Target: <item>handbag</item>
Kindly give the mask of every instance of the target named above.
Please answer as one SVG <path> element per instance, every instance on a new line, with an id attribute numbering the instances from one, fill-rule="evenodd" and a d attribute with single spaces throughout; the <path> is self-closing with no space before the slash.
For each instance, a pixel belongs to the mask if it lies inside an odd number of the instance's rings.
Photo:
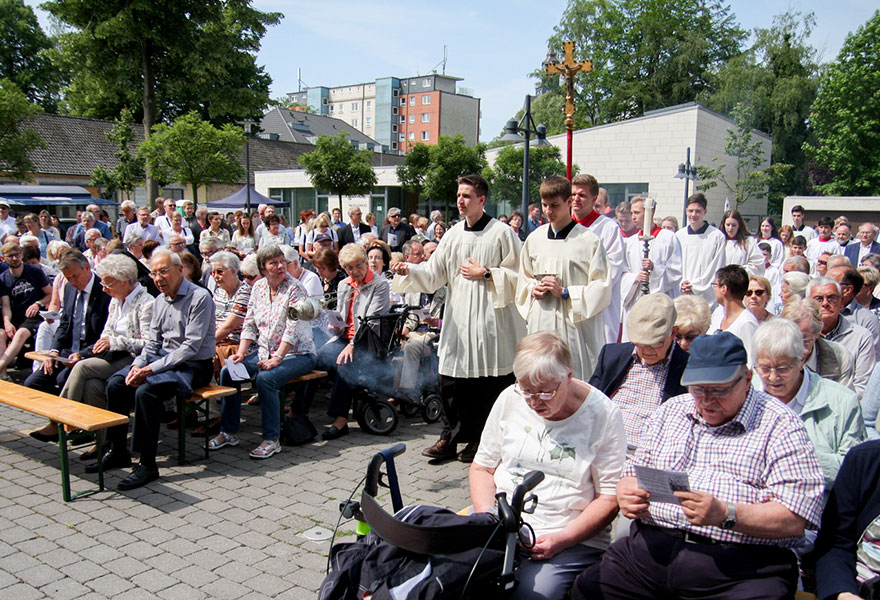
<path id="1" fill-rule="evenodd" d="M 297 446 L 306 444 L 314 440 L 318 434 L 317 430 L 310 420 L 307 415 L 293 415 L 295 416 L 285 418 L 281 428 L 281 433 L 280 438 L 281 444 L 288 446 Z"/>

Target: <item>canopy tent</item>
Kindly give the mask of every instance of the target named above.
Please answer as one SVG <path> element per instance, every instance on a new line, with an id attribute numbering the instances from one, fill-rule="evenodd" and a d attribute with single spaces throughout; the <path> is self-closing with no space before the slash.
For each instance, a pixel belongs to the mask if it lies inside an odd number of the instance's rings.
<path id="1" fill-rule="evenodd" d="M 89 204 L 106 205 L 117 205 L 116 201 L 93 197 L 89 191 L 82 187 L 77 186 L 47 185 L 0 185 L 0 197 L 12 206 L 17 205 L 85 205 Z"/>
<path id="2" fill-rule="evenodd" d="M 206 206 L 210 209 L 215 208 L 245 208 L 247 200 L 247 191 L 250 187 L 250 203 L 251 209 L 255 209 L 259 204 L 264 204 L 276 206 L 286 206 L 289 204 L 282 200 L 275 200 L 258 193 L 252 186 L 246 186 L 233 194 L 223 199 L 208 202 Z"/>

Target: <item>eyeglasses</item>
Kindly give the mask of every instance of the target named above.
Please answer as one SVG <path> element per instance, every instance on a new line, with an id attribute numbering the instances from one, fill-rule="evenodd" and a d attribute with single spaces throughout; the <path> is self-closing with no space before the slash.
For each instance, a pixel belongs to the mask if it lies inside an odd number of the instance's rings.
<path id="1" fill-rule="evenodd" d="M 689 390 L 692 396 L 696 398 L 726 398 L 740 382 L 746 374 L 742 374 L 726 387 L 716 387 L 708 388 L 701 386 L 690 386 Z"/>
<path id="2" fill-rule="evenodd" d="M 245 281 L 250 282 L 255 280 L 260 276 L 256 275 L 244 275 L 242 276 Z"/>
<path id="3" fill-rule="evenodd" d="M 688 334 L 675 334 L 675 340 L 679 342 L 686 341 L 689 343 L 693 342 L 700 334 L 698 333 L 692 333 Z"/>
<path id="4" fill-rule="evenodd" d="M 830 295 L 823 296 L 821 295 L 815 295 L 811 297 L 814 301 L 820 304 L 826 301 L 830 303 L 836 303 L 842 296 L 835 294 Z"/>
<path id="5" fill-rule="evenodd" d="M 748 297 L 755 295 L 756 297 L 760 297 L 764 295 L 765 291 L 764 289 L 759 289 L 755 290 L 747 290 L 745 295 Z"/>
<path id="6" fill-rule="evenodd" d="M 756 365 L 756 369 L 761 377 L 768 377 L 771 373 L 775 372 L 777 376 L 784 378 L 788 377 L 797 368 L 796 365 L 785 365 L 773 367 L 760 365 Z"/>
<path id="7" fill-rule="evenodd" d="M 214 269 L 211 271 L 212 275 L 218 276 L 222 276 L 225 272 L 228 269 L 222 268 L 218 268 L 220 269 Z"/>
<path id="8" fill-rule="evenodd" d="M 522 388 L 518 382 L 514 386 L 515 391 L 525 399 L 528 400 L 532 400 L 536 399 L 543 402 L 547 402 L 553 399 L 561 386 L 561 381 L 553 392 L 534 392 L 536 393 L 527 392 Z"/>
<path id="9" fill-rule="evenodd" d="M 155 278 L 160 276 L 164 277 L 168 275 L 172 271 L 173 267 L 167 267 L 152 271 L 151 269 L 150 273 L 151 277 Z"/>

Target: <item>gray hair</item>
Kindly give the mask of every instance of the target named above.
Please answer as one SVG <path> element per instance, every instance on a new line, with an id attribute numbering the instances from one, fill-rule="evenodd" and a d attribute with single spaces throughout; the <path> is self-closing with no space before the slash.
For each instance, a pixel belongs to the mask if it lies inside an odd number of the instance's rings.
<path id="1" fill-rule="evenodd" d="M 123 209 L 129 208 L 134 209 L 136 206 L 134 202 L 130 200 L 125 200 L 120 204 L 120 208 Z"/>
<path id="2" fill-rule="evenodd" d="M 20 237 L 20 245 L 30 244 L 31 243 L 35 243 L 39 246 L 39 238 L 30 234 L 26 234 Z"/>
<path id="3" fill-rule="evenodd" d="M 241 262 L 240 267 L 240 272 L 244 275 L 251 276 L 251 277 L 260 275 L 260 271 L 258 267 L 256 255 L 252 253 L 247 255 Z"/>
<path id="4" fill-rule="evenodd" d="M 811 299 L 806 299 L 799 296 L 792 296 L 785 305 L 780 315 L 783 318 L 791 321 L 798 325 L 805 320 L 809 320 L 813 335 L 820 335 L 823 325 L 823 321 L 821 315 L 821 310 L 817 303 Z"/>
<path id="5" fill-rule="evenodd" d="M 85 211 L 80 217 L 80 223 L 84 217 L 87 221 L 91 222 L 95 222 L 96 220 L 94 216 L 91 212 Z"/>
<path id="6" fill-rule="evenodd" d="M 700 297 L 693 295 L 683 295 L 674 299 L 674 305 L 677 316 L 674 326 L 688 330 L 695 330 L 703 333 L 707 332 L 711 324 L 711 312 L 708 303 Z"/>
<path id="7" fill-rule="evenodd" d="M 443 214 L 441 211 L 437 210 L 433 210 L 430 214 L 430 219 L 433 223 L 435 221 L 437 217 L 443 218 Z"/>
<path id="8" fill-rule="evenodd" d="M 63 248 L 69 249 L 71 247 L 67 242 L 59 240 L 51 240 L 47 245 L 46 254 L 48 259 L 54 262 L 58 258 L 57 253 Z"/>
<path id="9" fill-rule="evenodd" d="M 72 249 L 61 257 L 58 262 L 57 266 L 59 270 L 63 271 L 70 267 L 70 266 L 77 265 L 81 268 L 91 268 L 88 259 L 77 249 Z"/>
<path id="10" fill-rule="evenodd" d="M 880 270 L 880 254 L 872 254 L 865 255 L 862 259 L 863 263 L 867 262 L 876 269 Z"/>
<path id="11" fill-rule="evenodd" d="M 298 262 L 300 257 L 298 251 L 289 245 L 284 244 L 280 246 L 286 261 L 290 263 Z"/>
<path id="12" fill-rule="evenodd" d="M 259 249 L 256 254 L 257 265 L 260 272 L 262 274 L 265 268 L 265 263 L 274 258 L 280 256 L 286 259 L 284 252 L 279 246 L 273 245 L 266 245 Z"/>
<path id="13" fill-rule="evenodd" d="M 96 273 L 103 279 L 108 278 L 114 279 L 118 281 L 125 281 L 131 284 L 137 283 L 138 277 L 138 270 L 136 264 L 128 256 L 121 254 L 110 254 L 101 261 L 95 268 Z"/>
<path id="14" fill-rule="evenodd" d="M 182 263 L 180 255 L 171 251 L 165 247 L 160 246 L 156 247 L 151 255 L 150 262 L 151 263 L 161 256 L 166 256 L 170 257 L 172 265 L 181 265 Z"/>
<path id="15" fill-rule="evenodd" d="M 795 271 L 801 272 L 809 275 L 809 263 L 805 257 L 801 256 L 792 256 L 784 261 L 783 266 L 783 271 L 786 264 L 794 267 Z"/>
<path id="16" fill-rule="evenodd" d="M 850 259 L 846 256 L 837 254 L 834 254 L 829 257 L 827 261 L 827 268 L 829 269 L 833 268 L 837 266 L 852 266 Z"/>
<path id="17" fill-rule="evenodd" d="M 95 228 L 90 228 L 85 231 L 84 238 L 87 239 L 92 238 L 90 237 L 95 237 L 95 234 L 97 234 L 97 237 L 102 237 L 102 235 L 101 231 Z"/>
<path id="18" fill-rule="evenodd" d="M 781 281 L 787 284 L 789 292 L 797 295 L 802 298 L 805 297 L 806 289 L 810 282 L 810 277 L 806 274 L 799 271 L 792 271 L 782 275 Z"/>
<path id="19" fill-rule="evenodd" d="M 124 237 L 124 244 L 131 245 L 135 244 L 139 241 L 143 241 L 143 237 L 138 234 L 127 230 Z"/>
<path id="20" fill-rule="evenodd" d="M 812 279 L 806 289 L 806 296 L 811 297 L 812 295 L 812 291 L 815 287 L 819 287 L 827 285 L 834 285 L 834 286 L 838 295 L 842 294 L 841 286 L 837 281 L 830 277 L 826 276 L 817 276 Z"/>
<path id="21" fill-rule="evenodd" d="M 185 236 L 178 234 L 173 234 L 169 239 L 168 245 L 170 246 L 172 243 L 181 242 L 186 243 L 186 239 Z"/>
<path id="22" fill-rule="evenodd" d="M 221 247 L 222 241 L 218 238 L 213 236 L 209 236 L 203 240 L 199 244 L 199 250 L 202 251 L 215 250 Z"/>
<path id="23" fill-rule="evenodd" d="M 93 247 L 95 251 L 99 251 L 105 248 L 111 241 L 107 239 L 102 237 L 98 237 L 94 242 Z"/>
<path id="24" fill-rule="evenodd" d="M 514 373 L 518 381 L 527 383 L 531 386 L 541 386 L 561 383 L 571 371 L 572 366 L 571 353 L 566 343 L 553 333 L 542 332 L 529 335 L 523 338 L 517 346 L 514 361 Z"/>
<path id="25" fill-rule="evenodd" d="M 207 215 L 208 211 L 206 207 L 198 207 L 194 213 L 198 216 L 203 215 Z"/>
<path id="26" fill-rule="evenodd" d="M 772 360 L 786 359 L 800 363 L 804 357 L 804 344 L 803 335 L 798 325 L 789 319 L 779 318 L 773 318 L 759 325 L 753 336 L 752 343 L 752 355 L 756 360 L 762 357 Z"/>
<path id="27" fill-rule="evenodd" d="M 232 269 L 237 273 L 240 268 L 240 262 L 239 258 L 230 252 L 226 251 L 222 251 L 211 255 L 210 262 L 212 266 L 216 264 L 222 265 L 225 269 Z"/>
<path id="28" fill-rule="evenodd" d="M 864 281 L 864 285 L 870 287 L 875 287 L 880 281 L 880 272 L 872 266 L 865 265 L 858 267 L 858 271 L 862 276 Z"/>

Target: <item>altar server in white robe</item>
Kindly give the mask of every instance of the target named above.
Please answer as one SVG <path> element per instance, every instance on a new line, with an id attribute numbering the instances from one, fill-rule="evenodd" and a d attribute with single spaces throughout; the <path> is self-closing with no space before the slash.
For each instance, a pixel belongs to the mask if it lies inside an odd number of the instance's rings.
<path id="1" fill-rule="evenodd" d="M 623 325 L 622 341 L 628 341 L 626 330 L 626 315 L 643 294 L 642 282 L 648 282 L 649 293 L 663 293 L 674 299 L 679 295 L 682 271 L 682 256 L 680 244 L 675 234 L 654 224 L 652 218 L 653 210 L 646 211 L 646 200 L 639 195 L 631 200 L 632 219 L 640 231 L 626 239 L 628 271 L 622 276 L 621 284 Z M 644 243 L 642 239 L 645 223 L 649 223 L 651 238 L 648 242 L 648 259 L 644 255 Z"/>
<path id="2" fill-rule="evenodd" d="M 594 205 L 599 192 L 598 181 L 590 174 L 579 174 L 572 179 L 572 209 L 574 219 L 599 237 L 603 244 L 611 270 L 611 299 L 609 307 L 603 313 L 605 336 L 605 343 L 616 343 L 619 339 L 621 320 L 621 290 L 620 283 L 622 274 L 627 271 L 626 253 L 622 235 L 617 223 L 596 211 Z"/>
<path id="3" fill-rule="evenodd" d="M 715 297 L 712 287 L 716 272 L 725 265 L 726 235 L 704 220 L 707 210 L 707 201 L 703 193 L 698 192 L 688 198 L 686 210 L 688 225 L 678 230 L 676 235 L 681 245 L 683 265 L 682 272 L 681 293 L 697 295 L 705 300 L 714 308 L 716 304 Z"/>
<path id="4" fill-rule="evenodd" d="M 446 419 L 440 441 L 433 447 L 437 452 L 425 455 L 434 458 L 451 458 L 455 456 L 463 462 L 470 462 L 475 454 L 486 418 L 499 393 L 514 382 L 513 363 L 517 343 L 525 334 L 525 324 L 517 311 L 514 300 L 521 243 L 512 228 L 487 215 L 483 209 L 488 192 L 488 184 L 480 175 L 467 175 L 458 179 L 457 206 L 462 220 L 450 229 L 427 262 L 416 265 L 401 262 L 392 267 L 397 274 L 392 281 L 392 293 L 422 292 L 431 293 L 448 284 L 447 301 L 439 344 L 439 369 Z M 455 450 L 459 442 L 467 445 L 457 456 Z"/>
<path id="5" fill-rule="evenodd" d="M 516 303 L 520 313 L 527 323 L 528 333 L 547 332 L 555 334 L 567 342 L 572 354 L 573 376 L 578 379 L 590 378 L 600 351 L 605 342 L 603 311 L 607 309 L 611 299 L 610 267 L 601 240 L 593 233 L 573 220 L 571 216 L 571 185 L 565 177 L 553 176 L 544 181 L 540 188 L 542 208 L 548 222 L 535 230 L 526 240 L 521 251 Z"/>
<path id="6" fill-rule="evenodd" d="M 756 240 L 750 233 L 740 213 L 735 210 L 728 210 L 722 217 L 721 222 L 726 238 L 725 265 L 735 264 L 743 267 L 749 275 L 763 275 L 765 270 L 764 258 Z"/>

